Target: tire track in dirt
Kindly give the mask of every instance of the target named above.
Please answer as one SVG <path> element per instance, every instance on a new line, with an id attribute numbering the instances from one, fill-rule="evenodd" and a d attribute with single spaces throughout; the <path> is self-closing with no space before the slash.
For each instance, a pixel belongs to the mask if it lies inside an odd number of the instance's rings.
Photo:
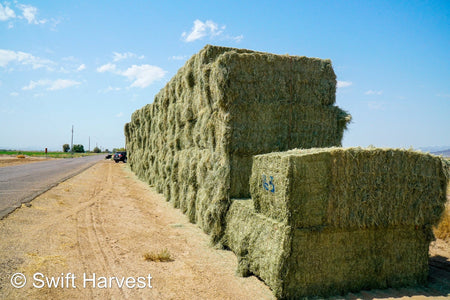
<path id="1" fill-rule="evenodd" d="M 118 271 L 122 270 L 118 257 L 109 241 L 109 236 L 104 227 L 104 220 L 102 220 L 100 210 L 100 204 L 103 200 L 112 198 L 112 191 L 111 164 L 106 175 L 106 181 L 100 179 L 89 197 L 91 203 L 86 207 L 77 212 L 77 245 L 85 273 L 91 277 L 94 272 L 98 276 L 113 276 Z M 107 295 L 101 295 L 110 298 L 114 298 L 119 297 L 123 299 L 129 299 L 128 294 L 123 289 L 109 288 L 102 290 Z M 90 296 L 94 296 L 94 288 L 87 288 L 90 292 Z M 86 266 L 85 261 L 90 261 L 90 265 Z M 93 261 L 96 266 L 91 266 Z M 92 270 L 100 270 L 95 272 Z M 89 259 L 93 256 L 94 259 Z"/>

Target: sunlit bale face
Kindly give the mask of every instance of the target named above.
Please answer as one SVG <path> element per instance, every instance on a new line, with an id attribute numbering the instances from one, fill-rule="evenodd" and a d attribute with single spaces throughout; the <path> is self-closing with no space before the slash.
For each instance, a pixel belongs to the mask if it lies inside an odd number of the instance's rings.
<path id="1" fill-rule="evenodd" d="M 218 242 L 222 238 L 225 225 L 225 216 L 231 202 L 230 198 L 249 197 L 249 181 L 253 155 L 297 148 L 339 146 L 349 117 L 347 113 L 335 106 L 336 76 L 329 60 L 257 52 L 248 50 L 212 46 L 208 45 L 190 59 L 155 97 L 154 102 L 133 113 L 132 119 L 125 128 L 129 161 L 134 172 L 165 195 L 167 199 L 186 213 L 191 221 L 197 223 Z"/>

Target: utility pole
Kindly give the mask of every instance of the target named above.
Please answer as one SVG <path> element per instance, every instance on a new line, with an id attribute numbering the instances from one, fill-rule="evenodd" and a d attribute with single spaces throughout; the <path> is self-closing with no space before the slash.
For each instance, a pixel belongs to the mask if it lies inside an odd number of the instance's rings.
<path id="1" fill-rule="evenodd" d="M 71 152 L 73 158 L 73 133 L 74 127 L 72 124 L 72 129 L 71 144 Z"/>
<path id="2" fill-rule="evenodd" d="M 88 152 L 90 152 L 90 135 L 89 137 L 89 141 Z"/>

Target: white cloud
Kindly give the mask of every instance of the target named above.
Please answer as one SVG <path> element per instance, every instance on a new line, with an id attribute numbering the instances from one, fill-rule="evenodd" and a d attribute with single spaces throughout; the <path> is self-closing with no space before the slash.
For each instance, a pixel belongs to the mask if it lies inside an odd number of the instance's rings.
<path id="1" fill-rule="evenodd" d="M 184 32 L 182 33 L 182 37 L 185 42 L 192 42 L 202 38 L 206 36 L 208 36 L 211 38 L 217 36 L 222 35 L 224 30 L 225 30 L 226 26 L 220 26 L 216 23 L 210 20 L 203 22 L 198 19 L 194 21 L 194 25 L 191 30 L 190 33 Z M 226 36 L 229 38 L 231 37 Z M 241 37 L 239 40 L 242 39 Z"/>
<path id="2" fill-rule="evenodd" d="M 51 91 L 63 89 L 82 84 L 78 81 L 63 79 L 52 80 L 44 79 L 42 80 L 34 81 L 30 81 L 29 85 L 22 88 L 22 90 L 31 90 L 37 88 L 35 87 L 43 86 L 47 86 L 47 90 Z"/>
<path id="3" fill-rule="evenodd" d="M 116 68 L 116 65 L 111 63 L 107 63 L 109 64 L 102 65 L 102 66 L 97 68 L 97 72 L 103 73 L 104 72 L 115 72 Z"/>
<path id="4" fill-rule="evenodd" d="M 124 71 L 117 69 L 116 64 L 108 63 L 97 68 L 97 72 L 103 73 L 104 72 L 109 72 L 126 77 L 130 80 L 133 81 L 130 87 L 137 87 L 144 88 L 156 81 L 163 78 L 167 72 L 159 67 L 146 64 L 140 65 L 133 65 Z M 106 92 L 113 90 L 108 88 L 108 89 L 101 91 Z"/>
<path id="5" fill-rule="evenodd" d="M 15 92 L 11 92 L 10 95 L 11 96 L 15 97 L 19 96 L 19 93 Z"/>
<path id="6" fill-rule="evenodd" d="M 169 57 L 169 60 L 184 60 L 188 57 L 186 55 L 182 56 L 181 55 L 179 56 L 175 56 Z"/>
<path id="7" fill-rule="evenodd" d="M 0 67 L 6 67 L 10 63 L 19 63 L 23 65 L 31 65 L 33 69 L 43 68 L 47 68 L 48 70 L 52 70 L 52 66 L 56 64 L 50 60 L 37 57 L 25 52 L 0 49 Z"/>
<path id="8" fill-rule="evenodd" d="M 122 89 L 118 87 L 114 87 L 108 86 L 108 88 L 104 89 L 98 90 L 99 93 L 107 93 L 111 91 L 119 91 Z"/>
<path id="9" fill-rule="evenodd" d="M 116 117 L 120 117 L 119 118 L 123 116 L 123 112 L 119 112 L 121 113 L 116 114 Z"/>
<path id="10" fill-rule="evenodd" d="M 228 37 L 233 40 L 237 43 L 238 43 L 245 37 L 242 35 L 238 35 L 240 36 L 232 37 Z"/>
<path id="11" fill-rule="evenodd" d="M 46 19 L 42 19 L 38 20 L 36 17 L 38 10 L 37 8 L 30 5 L 27 5 L 21 4 L 17 6 L 22 10 L 23 17 L 27 20 L 29 24 L 43 24 L 47 23 L 47 20 Z"/>
<path id="12" fill-rule="evenodd" d="M 41 86 L 50 85 L 52 81 L 44 79 L 46 80 L 32 81 L 30 81 L 29 85 L 22 88 L 22 90 L 31 90 L 39 86 Z"/>
<path id="13" fill-rule="evenodd" d="M 8 25 L 8 29 L 14 28 L 14 21 L 18 19 L 22 20 L 26 20 L 28 24 L 32 24 L 36 25 L 49 23 L 52 27 L 51 30 L 53 30 L 61 21 L 53 18 L 49 20 L 47 19 L 43 19 L 37 18 L 38 12 L 38 8 L 31 5 L 23 4 L 19 4 L 17 0 L 13 0 L 14 4 L 15 4 L 16 8 L 20 10 L 17 14 L 14 10 L 9 7 L 10 3 L 5 1 L 2 6 L 0 3 L 0 21 L 9 21 Z"/>
<path id="14" fill-rule="evenodd" d="M 139 56 L 139 57 L 135 54 L 131 52 L 121 53 L 113 52 L 114 55 L 113 60 L 115 62 L 122 60 L 133 58 L 135 58 L 142 59 L 146 57 L 143 55 Z"/>
<path id="15" fill-rule="evenodd" d="M 3 6 L 0 2 L 0 21 L 7 21 L 8 19 L 12 19 L 16 17 L 15 12 L 5 4 L 5 6 Z"/>
<path id="16" fill-rule="evenodd" d="M 144 88 L 156 81 L 163 78 L 167 72 L 161 68 L 156 66 L 148 65 L 139 65 L 141 66 L 134 65 L 126 70 L 120 73 L 122 75 L 127 77 L 131 80 L 134 80 L 130 87 L 137 87 Z"/>
<path id="17" fill-rule="evenodd" d="M 81 64 L 77 69 L 78 72 L 85 70 L 86 68 L 85 64 Z"/>
<path id="18" fill-rule="evenodd" d="M 382 90 L 378 91 L 373 90 L 369 90 L 365 92 L 365 95 L 382 95 L 383 91 Z"/>
<path id="19" fill-rule="evenodd" d="M 63 57 L 62 60 L 64 61 L 75 62 L 77 59 L 73 56 L 66 56 L 68 57 Z M 53 51 L 49 49 L 47 51 L 51 53 L 52 55 L 53 53 Z"/>
<path id="20" fill-rule="evenodd" d="M 53 81 L 47 90 L 58 90 L 63 89 L 81 84 L 81 82 L 75 81 L 73 80 L 59 79 L 54 81 Z"/>
<path id="21" fill-rule="evenodd" d="M 354 83 L 347 81 L 337 81 L 337 88 L 343 88 L 351 86 Z"/>

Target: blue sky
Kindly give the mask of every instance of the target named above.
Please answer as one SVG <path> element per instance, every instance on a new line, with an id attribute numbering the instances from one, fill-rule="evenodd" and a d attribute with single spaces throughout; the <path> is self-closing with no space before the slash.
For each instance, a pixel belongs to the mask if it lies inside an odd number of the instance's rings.
<path id="1" fill-rule="evenodd" d="M 135 110 L 153 101 L 155 95 L 190 57 L 208 44 L 250 49 L 260 51 L 331 59 L 338 78 L 337 105 L 352 113 L 353 121 L 344 137 L 343 146 L 358 146 L 403 147 L 450 146 L 450 1 L 144 1 L 0 1 L 0 128 L 0 148 L 15 149 L 45 149 L 60 150 L 63 143 L 70 143 L 71 128 L 74 124 L 74 143 L 83 145 L 92 149 L 97 145 L 103 149 L 124 146 L 123 127 Z"/>

